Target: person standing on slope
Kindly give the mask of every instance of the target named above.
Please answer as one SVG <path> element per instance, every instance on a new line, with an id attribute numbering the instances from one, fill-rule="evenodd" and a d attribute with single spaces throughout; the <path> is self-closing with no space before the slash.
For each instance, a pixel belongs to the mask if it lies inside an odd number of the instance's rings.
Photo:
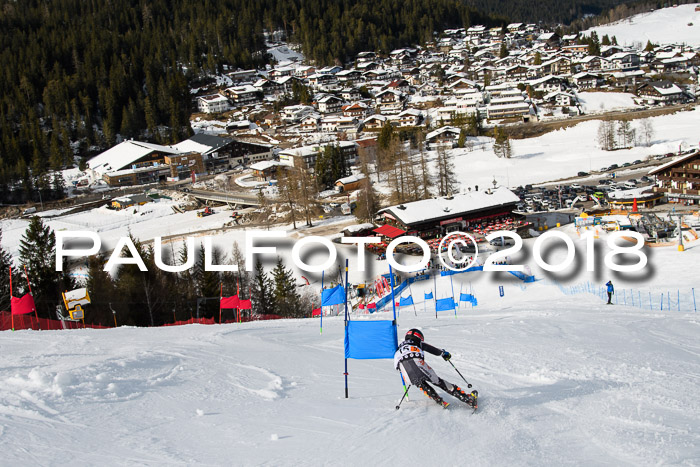
<path id="1" fill-rule="evenodd" d="M 406 334 L 405 339 L 399 346 L 394 357 L 395 368 L 400 371 L 406 380 L 422 390 L 425 394 L 443 407 L 450 405 L 443 400 L 429 382 L 476 409 L 478 395 L 477 391 L 467 394 L 459 387 L 440 378 L 430 366 L 424 361 L 424 352 L 441 356 L 447 362 L 451 357 L 450 353 L 443 349 L 439 349 L 425 342 L 423 334 L 419 329 L 410 329 Z"/>
<path id="2" fill-rule="evenodd" d="M 614 289 L 613 285 L 611 281 L 608 281 L 606 284 L 607 288 L 607 292 L 608 298 L 607 304 L 612 304 L 611 302 L 612 296 L 614 293 Z"/>

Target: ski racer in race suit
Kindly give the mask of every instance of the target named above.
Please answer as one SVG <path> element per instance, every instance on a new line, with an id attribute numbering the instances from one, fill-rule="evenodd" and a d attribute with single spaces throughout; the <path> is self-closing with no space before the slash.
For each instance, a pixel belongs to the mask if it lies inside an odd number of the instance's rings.
<path id="1" fill-rule="evenodd" d="M 450 353 L 424 342 L 424 337 L 421 331 L 417 329 L 412 329 L 407 332 L 405 339 L 399 346 L 394 357 L 395 368 L 401 372 L 405 380 L 418 387 L 429 397 L 445 408 L 449 404 L 443 400 L 429 383 L 433 384 L 453 396 L 473 407 L 477 407 L 477 391 L 467 394 L 459 387 L 440 378 L 430 366 L 424 361 L 424 352 L 441 356 L 447 361 L 451 358 Z"/>

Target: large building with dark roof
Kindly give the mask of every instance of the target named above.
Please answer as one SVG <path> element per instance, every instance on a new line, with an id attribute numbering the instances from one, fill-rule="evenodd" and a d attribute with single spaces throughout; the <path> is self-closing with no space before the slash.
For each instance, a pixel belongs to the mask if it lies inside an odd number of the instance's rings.
<path id="1" fill-rule="evenodd" d="M 650 171 L 648 174 L 656 176 L 656 185 L 653 192 L 665 194 L 669 202 L 680 202 L 688 204 L 700 204 L 700 152 L 696 151 L 655 168 Z"/>

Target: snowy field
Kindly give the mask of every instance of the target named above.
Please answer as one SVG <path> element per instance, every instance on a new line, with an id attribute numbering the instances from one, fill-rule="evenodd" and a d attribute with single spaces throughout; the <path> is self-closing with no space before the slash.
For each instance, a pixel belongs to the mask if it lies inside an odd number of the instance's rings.
<path id="1" fill-rule="evenodd" d="M 700 461 L 700 357 L 700 319 L 696 313 L 652 312 L 620 306 L 607 307 L 593 295 L 564 296 L 557 288 L 540 281 L 523 289 L 511 283 L 500 301 L 459 310 L 457 319 L 448 312 L 436 319 L 418 298 L 417 315 L 405 307 L 398 320 L 400 336 L 411 327 L 421 327 L 428 342 L 452 352 L 454 364 L 481 394 L 476 415 L 447 396 L 452 405 L 445 411 L 413 388 L 399 411 L 394 409 L 404 390 L 390 360 L 349 360 L 349 400 L 343 397 L 343 322 L 338 318 L 324 318 L 323 334 L 316 319 L 148 329 L 4 332 L 0 347 L 0 444 L 4 452 L 2 465 L 396 465 L 419 455 L 427 465 L 698 465 Z M 445 380 L 463 385 L 455 370 L 436 356 L 428 361 Z M 450 283 L 443 280 L 437 287 L 446 293 Z M 372 318 L 391 319 L 388 312 Z"/>
<path id="2" fill-rule="evenodd" d="M 644 159 L 648 156 L 673 152 L 677 153 L 680 145 L 685 149 L 697 147 L 697 129 L 700 125 L 700 112 L 696 109 L 690 112 L 682 112 L 672 115 L 651 118 L 655 134 L 650 147 L 640 146 L 625 150 L 605 151 L 599 148 L 597 133 L 601 121 L 595 120 L 584 122 L 572 127 L 548 133 L 540 137 L 511 141 L 513 156 L 509 159 L 498 158 L 493 151 L 492 138 L 480 138 L 471 149 L 453 149 L 457 177 L 464 188 L 475 185 L 482 187 L 492 186 L 491 182 L 495 179 L 499 184 L 511 187 L 542 182 L 575 176 L 579 171 L 590 172 L 615 163 L 620 164 Z M 640 136 L 640 120 L 634 120 L 632 126 Z"/>
<path id="3" fill-rule="evenodd" d="M 576 94 L 580 104 L 581 108 L 585 114 L 593 114 L 618 110 L 625 110 L 639 107 L 634 101 L 636 96 L 630 93 L 608 92 L 579 92 Z"/>
<path id="4" fill-rule="evenodd" d="M 581 33 L 588 36 L 594 30 L 601 39 L 606 33 L 609 37 L 616 36 L 619 45 L 627 45 L 640 44 L 643 48 L 648 41 L 663 44 L 682 43 L 692 46 L 700 46 L 700 12 L 695 11 L 696 3 L 669 8 L 665 8 L 641 14 L 608 25 L 592 28 Z"/>
<path id="5" fill-rule="evenodd" d="M 576 246 L 576 262 L 556 276 L 546 275 L 532 261 L 533 238 L 526 240 L 524 250 L 511 258 L 513 264 L 523 264 L 540 280 L 528 285 L 506 273 L 467 273 L 414 284 L 410 291 L 417 305 L 400 309 L 398 320 L 400 336 L 413 326 L 422 328 L 428 342 L 452 352 L 454 364 L 480 393 L 479 410 L 473 415 L 456 400 L 444 411 L 413 388 L 399 411 L 394 409 L 404 390 L 390 360 L 349 360 L 349 399 L 343 399 L 343 324 L 339 317 L 325 317 L 322 335 L 317 319 L 274 321 L 228 325 L 93 330 L 4 332 L 0 343 L 0 443 L 4 465 L 397 465 L 407 453 L 417 453 L 416 439 L 424 449 L 428 465 L 698 465 L 700 461 L 700 344 L 700 319 L 687 298 L 700 284 L 694 271 L 700 263 L 700 239 L 687 243 L 683 253 L 673 247 L 648 249 L 649 265 L 639 274 L 612 273 L 601 265 L 605 235 L 597 244 L 596 272 L 584 272 L 586 244 L 570 225 L 562 228 Z M 684 312 L 623 306 L 623 294 L 655 297 L 682 290 Z M 439 299 L 450 295 L 473 290 L 480 304 L 474 308 L 462 306 L 456 315 L 443 311 L 436 320 L 431 301 L 424 303 L 423 294 L 432 290 Z M 616 283 L 618 305 L 607 306 L 593 294 L 565 295 L 556 283 L 601 285 L 611 278 Z M 441 377 L 455 384 L 464 384 L 454 370 L 440 358 L 427 357 Z M 151 220 L 129 226 L 152 235 L 164 221 L 154 209 Z M 168 216 L 168 228 L 186 228 L 185 215 Z M 562 261 L 565 251 L 559 247 L 545 257 L 552 265 Z M 244 231 L 236 230 L 217 236 L 217 244 L 229 242 Z M 325 220 L 318 228 L 334 231 L 344 218 Z M 387 268 L 385 261 L 372 261 L 370 279 Z M 353 319 L 391 319 L 391 313 L 384 312 Z M 216 222 L 213 216 L 188 222 Z M 353 271 L 351 282 L 362 278 Z"/>

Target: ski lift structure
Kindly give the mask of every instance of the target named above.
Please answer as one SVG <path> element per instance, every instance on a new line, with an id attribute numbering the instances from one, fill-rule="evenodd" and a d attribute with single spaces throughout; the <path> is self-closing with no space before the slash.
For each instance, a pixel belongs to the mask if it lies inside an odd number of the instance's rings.
<path id="1" fill-rule="evenodd" d="M 91 303 L 90 297 L 86 288 L 81 288 L 62 293 L 64 304 L 69 313 L 70 319 L 74 321 L 83 320 L 84 323 L 84 313 L 83 306 Z"/>

